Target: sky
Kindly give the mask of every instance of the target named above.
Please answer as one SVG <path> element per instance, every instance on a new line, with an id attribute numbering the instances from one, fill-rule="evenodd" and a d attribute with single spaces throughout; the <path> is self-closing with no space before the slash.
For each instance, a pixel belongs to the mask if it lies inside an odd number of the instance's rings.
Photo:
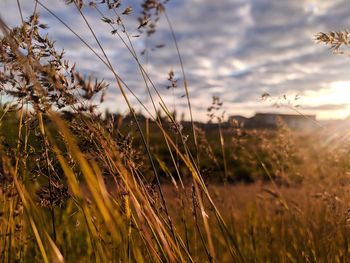
<path id="1" fill-rule="evenodd" d="M 220 96 L 226 116 L 233 115 L 251 116 L 256 112 L 273 112 L 294 113 L 293 106 L 298 105 L 297 110 L 304 114 L 316 114 L 318 119 L 347 118 L 350 114 L 350 58 L 345 55 L 333 54 L 325 45 L 315 43 L 315 33 L 349 29 L 350 21 L 350 2 L 346 0 L 170 0 L 166 6 L 168 15 L 176 35 L 186 75 L 194 117 L 198 120 L 207 120 L 207 109 L 211 104 L 213 96 Z M 185 114 L 185 118 L 189 117 L 181 70 L 174 43 L 166 19 L 162 16 L 157 25 L 157 32 L 149 38 L 144 35 L 132 38 L 133 44 L 139 54 L 147 47 L 147 54 L 140 57 L 140 61 L 169 107 Z M 102 110 L 106 109 L 126 113 L 127 107 L 110 72 L 106 68 L 76 37 L 43 8 L 39 8 L 42 22 L 48 24 L 49 37 L 56 41 L 56 48 L 65 48 L 67 60 L 77 63 L 77 68 L 87 76 L 91 74 L 110 83 L 105 102 L 100 106 Z M 87 7 L 82 9 L 86 15 L 118 73 L 137 97 L 151 110 L 151 102 L 137 64 L 121 41 L 110 33 L 111 29 L 101 21 L 99 14 Z M 67 23 L 100 53 L 86 25 L 73 5 L 66 6 L 62 0 L 43 0 L 41 1 Z M 0 15 L 11 26 L 19 25 L 20 21 L 16 0 L 0 0 Z M 130 36 L 139 35 L 136 18 L 139 13 L 141 0 L 123 0 L 120 12 L 129 5 L 133 6 L 133 13 L 128 17 L 124 17 Z M 169 70 L 173 70 L 178 81 L 178 88 L 173 92 L 166 88 L 168 84 L 167 78 Z M 29 16 L 33 10 L 34 0 L 20 0 L 24 15 Z M 133 107 L 137 110 L 141 108 L 137 100 L 128 93 Z M 262 100 L 261 95 L 265 93 L 271 94 L 272 100 Z M 162 44 L 164 48 L 153 48 Z M 157 106 L 160 101 L 155 98 Z"/>

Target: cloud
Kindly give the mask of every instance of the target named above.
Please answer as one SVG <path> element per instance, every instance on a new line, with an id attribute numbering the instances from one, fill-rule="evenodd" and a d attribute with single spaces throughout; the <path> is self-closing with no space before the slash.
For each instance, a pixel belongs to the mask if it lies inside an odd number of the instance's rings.
<path id="1" fill-rule="evenodd" d="M 176 34 L 186 73 L 194 112 L 198 118 L 205 119 L 206 109 L 210 104 L 214 94 L 221 97 L 229 114 L 250 114 L 254 111 L 265 109 L 266 105 L 262 105 L 259 99 L 262 92 L 267 92 L 274 96 L 285 94 L 312 94 L 321 98 L 326 84 L 338 81 L 350 81 L 350 60 L 345 56 L 332 55 L 327 48 L 314 42 L 314 35 L 320 31 L 343 30 L 350 22 L 348 11 L 348 0 L 308 0 L 302 1 L 288 0 L 282 1 L 260 0 L 178 0 L 169 2 L 167 11 Z M 186 99 L 182 97 L 184 94 L 181 71 L 175 47 L 167 22 L 164 17 L 159 21 L 157 33 L 150 40 L 143 36 L 131 39 L 138 54 L 146 47 L 150 48 L 146 56 L 141 57 L 142 62 L 159 91 L 169 103 L 173 102 L 172 92 L 166 89 L 168 71 L 173 69 L 180 87 L 174 92 L 177 109 L 186 111 Z M 58 46 L 66 50 L 67 58 L 77 62 L 78 67 L 86 74 L 93 74 L 97 77 L 106 79 L 111 82 L 106 105 L 111 110 L 125 111 L 126 107 L 121 98 L 112 75 L 100 61 L 75 37 L 49 14 L 41 8 L 42 19 L 50 26 L 49 32 L 52 38 L 56 40 Z M 110 34 L 111 28 L 99 21 L 99 15 L 86 8 L 88 18 L 96 32 L 115 68 L 131 90 L 149 107 L 150 100 L 147 96 L 146 87 L 136 63 L 118 37 Z M 42 0 L 97 50 L 98 47 L 85 24 L 73 6 L 66 6 L 62 1 Z M 338 113 L 342 110 L 344 116 L 347 109 L 341 100 L 314 105 L 306 100 L 303 109 L 316 113 L 320 112 L 320 117 Z M 15 1 L 3 0 L 0 4 L 0 15 L 13 26 L 20 21 Z M 33 0 L 22 0 L 23 12 L 28 16 L 33 8 Z M 137 14 L 139 1 L 130 0 L 123 5 L 132 5 Z M 132 34 L 136 34 L 136 22 L 131 20 L 128 29 Z M 163 48 L 151 50 L 155 45 L 164 44 Z M 137 100 L 131 98 L 133 104 L 137 109 Z"/>

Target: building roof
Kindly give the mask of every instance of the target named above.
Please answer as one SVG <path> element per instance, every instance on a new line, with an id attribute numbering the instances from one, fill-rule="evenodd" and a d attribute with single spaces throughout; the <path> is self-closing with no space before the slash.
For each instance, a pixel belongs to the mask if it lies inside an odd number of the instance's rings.
<path id="1" fill-rule="evenodd" d="M 254 118 L 256 116 L 272 116 L 286 118 L 303 118 L 303 119 L 307 118 L 316 119 L 316 115 L 312 115 L 298 114 L 290 114 L 274 113 L 257 113 L 252 117 Z"/>

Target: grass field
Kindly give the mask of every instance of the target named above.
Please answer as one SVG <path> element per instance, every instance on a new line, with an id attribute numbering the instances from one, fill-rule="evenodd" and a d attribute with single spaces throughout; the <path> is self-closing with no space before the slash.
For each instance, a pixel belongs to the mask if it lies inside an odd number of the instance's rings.
<path id="1" fill-rule="evenodd" d="M 151 111 L 140 102 L 147 118 L 137 114 L 130 102 L 128 87 L 114 68 L 92 28 L 91 34 L 100 50 L 98 54 L 88 46 L 114 77 L 114 82 L 129 108 L 129 115 L 125 118 L 112 115 L 101 116 L 98 111 L 99 100 L 107 86 L 105 82 L 86 78 L 55 49 L 54 43 L 43 32 L 46 28 L 40 21 L 36 11 L 18 27 L 11 29 L 1 19 L 0 74 L 0 92 L 5 99 L 0 108 L 0 262 L 349 262 L 349 202 L 350 166 L 348 133 L 336 134 L 322 127 L 311 132 L 293 131 L 281 122 L 277 129 L 245 129 L 235 123 L 225 124 L 220 99 L 216 96 L 208 109 L 208 114 L 215 127 L 207 130 L 193 120 L 190 96 L 180 52 L 175 35 L 163 3 L 158 1 L 145 1 L 139 27 L 151 36 L 159 15 L 165 15 L 175 44 L 182 71 L 182 82 L 190 118 L 187 122 L 180 121 L 169 109 L 139 59 L 123 21 L 123 16 L 131 13 L 132 9 L 119 10 L 118 1 L 102 1 L 88 6 L 97 12 L 107 9 L 117 16 L 116 22 L 105 16 L 101 19 L 111 26 L 114 34 L 122 34 L 124 42 L 139 70 L 152 101 L 157 98 L 158 104 Z M 330 45 L 341 45 L 342 35 L 319 34 L 318 40 Z M 88 26 L 89 22 L 84 14 L 83 1 L 65 1 L 75 7 Z M 173 73 L 169 72 L 170 88 L 180 84 L 173 79 Z M 55 16 L 54 12 L 37 1 L 35 7 L 39 5 Z"/>

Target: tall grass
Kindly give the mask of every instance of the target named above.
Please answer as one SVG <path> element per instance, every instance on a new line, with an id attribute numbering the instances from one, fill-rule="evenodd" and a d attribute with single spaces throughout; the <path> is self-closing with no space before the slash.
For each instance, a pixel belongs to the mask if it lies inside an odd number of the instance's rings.
<path id="1" fill-rule="evenodd" d="M 159 92 L 134 48 L 132 40 L 124 24 L 124 16 L 132 12 L 131 8 L 122 9 L 118 1 L 95 2 L 84 8 L 84 1 L 65 1 L 75 6 L 100 50 L 95 50 L 65 22 L 40 1 L 36 1 L 33 14 L 27 19 L 23 17 L 20 2 L 17 1 L 22 20 L 20 26 L 11 29 L 0 19 L 2 33 L 0 53 L 1 73 L 0 92 L 14 103 L 4 105 L 0 112 L 0 258 L 2 262 L 264 262 L 304 262 L 329 261 L 348 262 L 348 232 L 346 211 L 346 191 L 331 180 L 341 190 L 337 193 L 330 191 L 318 192 L 319 188 L 306 187 L 298 190 L 283 187 L 301 187 L 306 179 L 299 174 L 310 164 L 309 173 L 324 169 L 320 174 L 346 172 L 347 161 L 343 151 L 318 167 L 311 152 L 307 151 L 308 160 L 299 160 L 305 152 L 299 152 L 298 136 L 294 142 L 290 131 L 281 125 L 279 131 L 268 134 L 231 127 L 232 137 L 228 138 L 219 116 L 219 135 L 221 158 L 215 153 L 207 136 L 193 121 L 190 99 L 190 87 L 187 82 L 178 44 L 168 15 L 166 15 L 179 58 L 191 120 L 190 133 L 178 122 Z M 41 33 L 46 26 L 40 23 L 37 10 L 40 5 L 76 36 L 114 77 L 114 85 L 120 90 L 138 132 L 132 138 L 116 127 L 113 118 L 103 119 L 96 109 L 96 100 L 99 95 L 102 102 L 107 83 L 83 77 L 54 47 L 54 42 Z M 91 22 L 85 15 L 85 8 L 91 8 L 112 28 L 114 34 L 125 46 L 136 63 L 154 109 L 149 110 L 123 80 L 105 51 Z M 263 174 L 269 183 L 244 188 L 250 191 L 251 197 L 238 186 L 207 186 L 202 167 L 213 161 L 217 167 L 223 162 L 225 182 L 236 175 L 230 174 L 228 159 L 247 168 L 252 181 L 258 181 L 257 173 Z M 155 29 L 155 23 L 164 11 L 164 2 L 149 0 L 143 2 L 139 28 L 151 36 Z M 144 135 L 144 130 L 128 94 L 136 99 L 150 120 L 149 137 Z M 247 142 L 247 138 L 258 141 L 260 146 Z M 160 101 L 161 118 L 155 98 Z M 339 169 L 332 167 L 332 162 L 338 162 Z M 248 209 L 242 204 L 243 200 L 251 205 Z M 310 199 L 309 192 L 315 191 L 314 199 Z M 115 19 L 109 18 L 106 10 L 112 13 Z M 163 146 L 161 155 L 157 150 L 159 145 Z M 313 182 L 323 181 L 318 177 Z M 231 200 L 235 195 L 239 201 Z M 166 175 L 172 180 L 166 182 Z"/>

